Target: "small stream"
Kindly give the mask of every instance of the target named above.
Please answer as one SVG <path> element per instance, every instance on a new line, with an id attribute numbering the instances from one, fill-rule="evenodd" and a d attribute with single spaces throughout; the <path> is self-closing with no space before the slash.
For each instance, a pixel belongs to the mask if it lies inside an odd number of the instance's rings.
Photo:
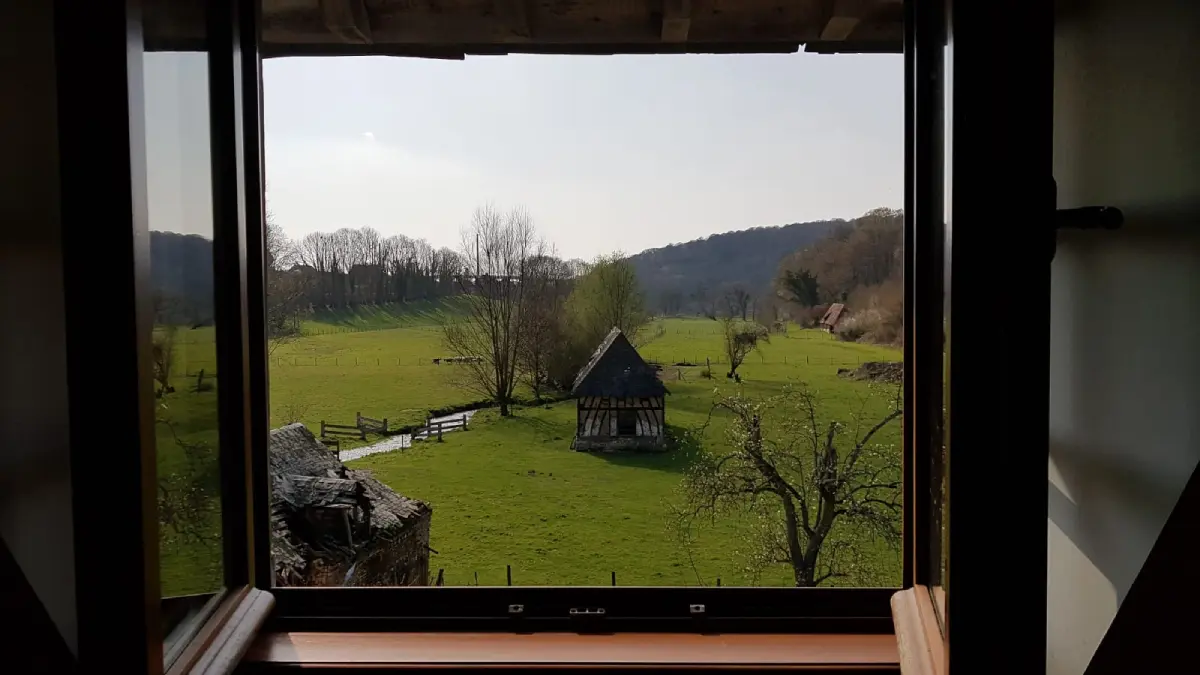
<path id="1" fill-rule="evenodd" d="M 345 462 L 360 459 L 370 455 L 402 449 L 410 448 L 412 444 L 412 434 L 402 434 L 389 437 L 371 445 L 340 451 L 338 456 L 340 461 Z M 469 422 L 476 411 L 472 410 L 438 417 L 431 418 L 430 422 L 437 422 L 453 420 L 464 418 Z M 442 433 L 450 433 L 458 429 L 447 429 Z"/>

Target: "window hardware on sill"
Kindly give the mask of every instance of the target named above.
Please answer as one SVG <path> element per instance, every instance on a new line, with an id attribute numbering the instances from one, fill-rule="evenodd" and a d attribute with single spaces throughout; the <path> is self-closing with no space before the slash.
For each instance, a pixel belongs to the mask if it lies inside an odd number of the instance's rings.
<path id="1" fill-rule="evenodd" d="M 486 631 L 557 632 L 578 630 L 582 623 L 601 622 L 606 632 L 641 632 L 804 633 L 891 633 L 892 625 L 890 598 L 897 589 L 686 587 L 481 587 L 275 588 L 276 609 L 270 631 L 372 631 L 473 632 Z M 603 608 L 603 615 L 583 612 Z"/>

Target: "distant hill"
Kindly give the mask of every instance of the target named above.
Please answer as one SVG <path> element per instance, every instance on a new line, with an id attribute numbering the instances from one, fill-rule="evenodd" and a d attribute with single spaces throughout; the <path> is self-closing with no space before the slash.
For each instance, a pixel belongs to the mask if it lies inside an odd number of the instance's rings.
<path id="1" fill-rule="evenodd" d="M 705 238 L 648 250 L 631 256 L 641 286 L 652 309 L 668 313 L 697 312 L 703 296 L 717 297 L 723 290 L 740 284 L 757 295 L 768 288 L 782 259 L 800 248 L 812 244 L 846 221 L 838 219 L 749 229 L 713 235 Z"/>
<path id="2" fill-rule="evenodd" d="M 151 277 L 155 298 L 156 321 L 184 324 L 202 324 L 211 322 L 213 317 L 213 296 L 214 290 L 212 241 L 199 235 L 188 235 L 164 231 L 150 231 L 150 244 Z"/>

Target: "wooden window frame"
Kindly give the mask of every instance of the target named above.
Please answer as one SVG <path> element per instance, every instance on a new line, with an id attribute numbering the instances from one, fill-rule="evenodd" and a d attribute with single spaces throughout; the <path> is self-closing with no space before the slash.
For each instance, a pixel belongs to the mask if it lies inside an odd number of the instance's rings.
<path id="1" fill-rule="evenodd" d="M 223 384 L 218 398 L 223 586 L 183 628 L 166 664 L 160 593 L 156 449 L 150 372 L 151 298 L 143 65 L 144 45 L 142 0 L 109 3 L 56 1 L 54 26 L 57 85 L 64 295 L 66 316 L 77 632 L 76 663 L 83 670 L 158 673 L 231 673 L 275 605 L 271 592 L 255 586 L 253 503 L 258 495 L 251 451 L 253 409 L 249 358 L 253 307 L 246 259 L 262 254 L 246 234 L 262 231 L 261 207 L 247 207 L 247 194 L 261 194 L 261 177 L 247 175 L 245 140 L 243 99 L 258 92 L 257 3 L 228 0 L 208 1 L 204 41 L 155 48 L 207 52 L 213 201 L 213 250 L 217 361 Z M 102 308 L 95 301 L 95 285 L 102 279 L 112 292 Z M 99 362 L 113 368 L 101 378 L 89 372 Z M 104 437 L 95 443 L 85 441 L 99 432 Z M 249 105 L 256 121 L 259 105 Z M 94 331 L 102 322 L 113 329 Z"/>
<path id="2" fill-rule="evenodd" d="M 928 570 L 926 477 L 931 389 L 921 377 L 931 323 L 920 307 L 935 301 L 930 275 L 918 274 L 924 264 L 938 264 L 920 244 L 943 225 L 920 206 L 934 187 L 932 148 L 922 142 L 929 91 L 922 52 L 933 47 L 929 35 L 913 29 L 950 4 L 941 0 L 908 0 L 906 104 L 906 246 L 906 384 L 903 588 L 894 599 L 895 589 L 649 588 L 274 588 L 268 531 L 267 432 L 261 70 L 258 1 L 214 0 L 209 48 L 213 141 L 216 292 L 223 387 L 220 406 L 226 590 L 172 668 L 221 672 L 238 660 L 265 619 L 274 631 L 476 631 L 552 635 L 555 631 L 639 633 L 669 649 L 679 633 L 739 633 L 890 634 L 895 627 L 909 632 L 902 615 L 924 616 L 920 585 Z M 163 672 L 159 600 L 154 447 L 147 382 L 149 257 L 146 220 L 140 0 L 114 5 L 57 0 L 55 19 L 70 417 L 78 630 L 79 665 L 152 673 Z M 959 492 L 949 508 L 956 562 L 955 593 L 947 595 L 947 630 L 953 625 L 955 648 L 945 665 L 1034 673 L 1044 662 L 1045 636 L 1045 504 L 1031 499 L 998 512 L 981 490 Z M 951 374 L 957 443 L 969 443 L 974 452 L 957 456 L 948 474 L 958 485 L 986 485 L 999 469 L 1017 492 L 1034 494 L 1040 482 L 1010 444 L 1017 435 L 991 430 L 984 415 L 990 406 L 1007 404 L 1036 434 L 1045 426 L 1042 397 L 1011 371 L 988 381 L 959 371 Z M 1005 7 L 995 3 L 958 3 L 951 23 L 956 40 L 955 108 L 979 121 L 995 84 L 1041 97 L 1046 82 L 1023 83 L 1008 72 L 1038 73 L 1048 60 L 1044 51 L 991 53 L 1007 46 Z M 954 287 L 970 288 L 980 306 L 1014 309 L 1014 288 L 1030 298 L 1044 290 L 1049 274 L 1036 271 L 1037 256 L 995 235 L 1008 222 L 999 209 L 973 214 L 967 208 L 993 205 L 996 193 L 967 158 L 954 160 L 955 218 L 972 214 L 979 221 L 955 233 L 953 248 L 959 259 L 981 261 L 996 248 L 1032 272 L 1003 286 L 986 277 L 996 266 L 953 267 Z M 1029 187 L 1021 172 L 1046 160 L 1021 154 L 1049 138 L 1036 115 L 1016 114 L 993 126 L 954 124 L 955 144 L 983 156 L 1012 186 Z M 988 314 L 963 302 L 954 314 L 970 337 L 954 363 L 982 366 L 982 348 L 997 344 L 971 325 Z M 1034 555 L 1023 567 L 990 555 L 991 533 L 1021 523 L 1005 543 Z M 1005 196 L 1038 224 L 1046 199 L 1035 190 L 1019 189 Z M 95 279 L 108 279 L 116 298 L 97 314 L 90 305 Z M 140 449 L 112 456 L 78 440 L 104 427 L 106 445 Z M 1023 603 L 990 603 L 989 593 L 1003 583 L 1019 586 Z M 572 607 L 614 609 L 602 623 L 569 615 Z M 1036 47 L 1046 47 L 1044 12 L 1032 6 Z M 130 224 L 129 230 L 96 228 L 96 212 Z M 1030 347 L 1015 351 L 1042 369 L 1046 350 Z M 998 620 L 1011 632 L 999 650 L 989 631 Z M 102 386 L 87 371 L 97 361 L 111 365 Z M 1037 312 L 1023 327 L 1048 325 L 1048 316 Z M 1045 457 L 1039 440 L 1029 451 L 1035 465 Z M 90 331 L 100 321 L 118 324 L 121 330 Z M 514 603 L 532 610 L 513 616 Z"/>

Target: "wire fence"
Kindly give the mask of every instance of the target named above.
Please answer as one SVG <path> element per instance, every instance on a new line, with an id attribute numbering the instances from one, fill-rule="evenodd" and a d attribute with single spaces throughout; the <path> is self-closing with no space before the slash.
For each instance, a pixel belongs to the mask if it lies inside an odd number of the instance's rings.
<path id="1" fill-rule="evenodd" d="M 372 367 L 422 367 L 446 369 L 462 367 L 458 364 L 444 362 L 445 357 L 425 355 L 400 357 L 316 356 L 293 356 L 272 358 L 269 366 L 273 368 L 302 367 L 331 367 L 335 368 Z M 855 366 L 878 360 L 861 356 L 847 355 L 830 356 L 796 355 L 773 356 L 751 355 L 742 364 L 793 366 Z M 668 355 L 651 353 L 645 357 L 648 362 L 665 367 L 699 367 L 727 365 L 729 360 L 720 354 Z M 203 365 L 189 363 L 189 368 L 198 371 Z M 435 359 L 443 362 L 435 363 Z"/>
<path id="2" fill-rule="evenodd" d="M 441 566 L 435 570 L 431 567 L 428 582 L 429 586 L 520 586 L 520 572 L 514 570 L 514 566 L 508 563 L 504 570 L 504 578 L 502 583 L 489 583 L 494 577 L 485 576 L 483 582 L 480 581 L 480 572 L 474 570 L 468 574 L 465 580 L 447 575 L 447 568 Z M 606 575 L 599 574 L 593 583 L 555 584 L 567 586 L 619 586 L 621 577 L 614 569 Z M 721 587 L 725 584 L 721 575 L 701 577 L 696 573 L 685 586 L 704 586 Z M 757 587 L 778 586 L 788 587 L 794 585 L 781 576 L 778 583 L 765 583 L 761 580 L 755 583 L 744 585 Z M 632 586 L 644 586 L 644 583 L 633 583 Z M 539 582 L 530 585 L 539 586 L 546 584 Z M 668 584 L 676 588 L 681 584 Z M 500 570 L 493 570 L 497 575 Z"/>

